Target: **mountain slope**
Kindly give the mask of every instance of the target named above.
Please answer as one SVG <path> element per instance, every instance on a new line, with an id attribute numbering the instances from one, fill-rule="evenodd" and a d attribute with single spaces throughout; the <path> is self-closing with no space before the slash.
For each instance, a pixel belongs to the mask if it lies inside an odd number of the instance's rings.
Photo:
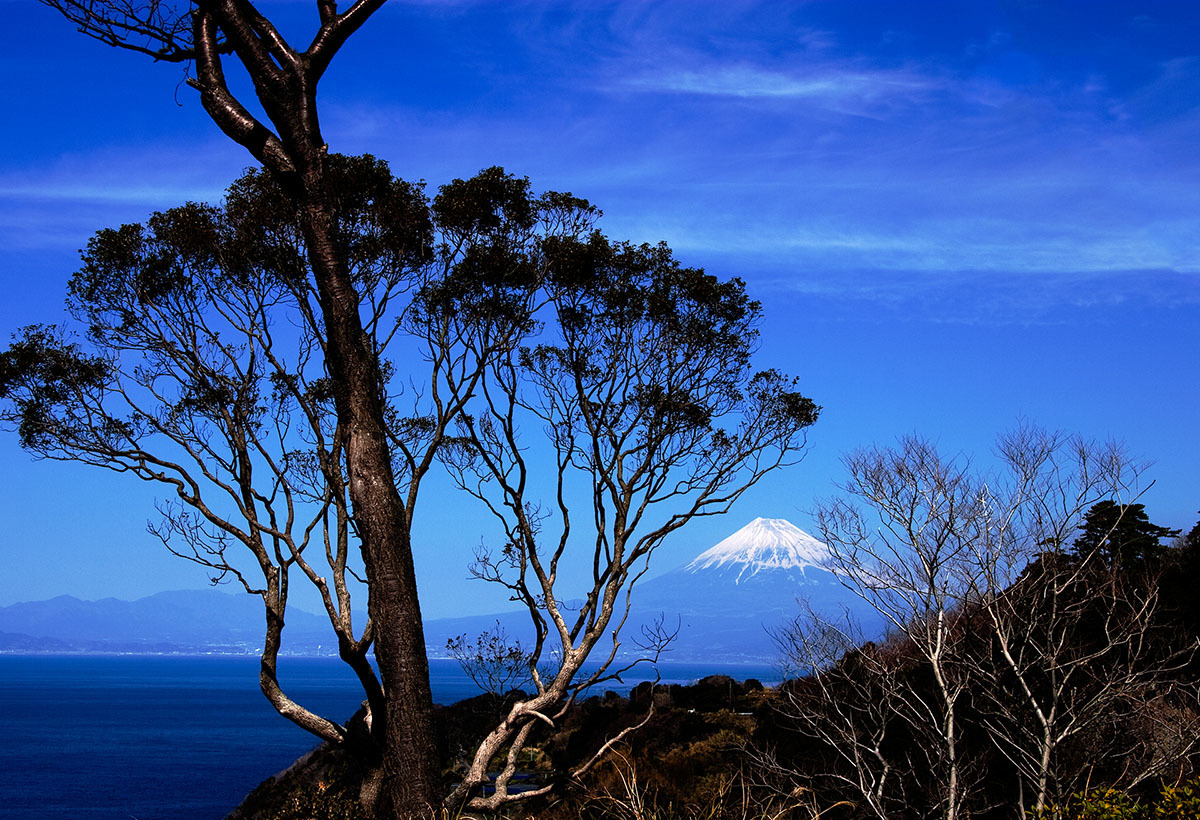
<path id="1" fill-rule="evenodd" d="M 820 569 L 829 556 L 825 545 L 784 519 L 756 518 L 737 532 L 702 553 L 683 568 L 683 572 L 695 575 L 708 571 L 717 572 L 727 577 L 732 575 L 734 584 L 764 571 L 782 570 L 803 572 L 808 567 Z"/>
<path id="2" fill-rule="evenodd" d="M 661 616 L 668 627 L 680 627 L 669 658 L 681 660 L 765 661 L 779 655 L 772 633 L 790 624 L 802 610 L 797 600 L 803 598 L 817 613 L 841 620 L 848 611 L 870 637 L 883 631 L 879 618 L 825 566 L 829 555 L 826 546 L 786 520 L 757 518 L 685 565 L 638 587 L 634 594 L 635 606 L 624 634 L 627 640 L 635 639 L 642 627 Z"/>

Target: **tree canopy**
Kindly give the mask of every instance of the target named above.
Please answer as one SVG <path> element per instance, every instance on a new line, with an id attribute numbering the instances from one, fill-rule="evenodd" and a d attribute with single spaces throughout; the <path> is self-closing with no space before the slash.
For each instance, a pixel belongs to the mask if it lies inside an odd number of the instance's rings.
<path id="1" fill-rule="evenodd" d="M 1097 503 L 1088 510 L 1079 528 L 1080 533 L 1073 544 L 1074 553 L 1082 558 L 1094 552 L 1110 564 L 1131 567 L 1157 561 L 1165 554 L 1167 547 L 1162 540 L 1177 537 L 1181 531 L 1155 525 L 1150 521 L 1141 503 L 1123 504 L 1107 499 Z"/>
<path id="2" fill-rule="evenodd" d="M 380 405 L 390 488 L 397 495 L 400 533 L 410 541 L 423 481 L 442 462 L 462 489 L 492 510 L 504 536 L 496 551 L 479 554 L 478 575 L 506 586 L 526 606 L 537 636 L 535 647 L 511 655 L 526 667 L 536 693 L 518 701 L 482 743 L 450 804 L 492 809 L 542 792 L 509 793 L 510 765 L 497 776 L 488 766 L 501 747 L 514 759 L 535 730 L 565 713 L 580 690 L 612 674 L 631 589 L 664 537 L 696 516 L 722 512 L 769 471 L 795 460 L 820 409 L 779 373 L 750 368 L 760 310 L 738 279 L 725 281 L 677 262 L 667 246 L 614 242 L 595 229 L 598 210 L 568 193 L 534 194 L 528 181 L 495 168 L 446 184 L 430 199 L 421 186 L 396 179 L 382 160 L 330 155 L 325 176 L 332 206 L 328 237 L 348 272 L 374 379 L 368 401 Z M 39 457 L 86 462 L 164 486 L 169 495 L 152 530 L 172 551 L 263 599 L 266 622 L 259 681 L 279 713 L 327 741 L 360 744 L 367 755 L 382 755 L 397 739 L 389 717 L 399 708 L 386 666 L 367 662 L 390 628 L 379 616 L 379 564 L 351 489 L 357 467 L 345 418 L 338 410 L 335 356 L 303 228 L 303 210 L 274 176 L 254 169 L 235 182 L 220 205 L 186 204 L 93 236 L 69 285 L 70 324 L 28 326 L 0 356 L 0 418 Z M 317 713 L 290 698 L 277 673 L 292 583 L 310 583 L 320 596 L 340 653 L 363 687 L 368 712 L 359 724 Z M 566 609 L 558 565 L 568 549 L 583 553 L 593 572 L 582 606 Z M 364 583 L 370 592 L 369 618 L 357 624 L 350 604 Z M 529 432 L 545 431 L 548 458 L 530 458 Z M 580 677 L 583 664 L 600 645 L 599 667 Z"/>

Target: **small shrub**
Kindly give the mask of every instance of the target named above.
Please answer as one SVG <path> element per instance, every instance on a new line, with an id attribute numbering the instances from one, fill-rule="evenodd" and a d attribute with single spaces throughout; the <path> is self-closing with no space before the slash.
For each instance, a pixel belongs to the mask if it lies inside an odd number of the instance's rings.
<path id="1" fill-rule="evenodd" d="M 1151 816 L 1154 820 L 1194 820 L 1200 817 L 1200 778 L 1196 778 L 1177 786 L 1164 786 L 1160 798 L 1153 808 Z"/>
<path id="2" fill-rule="evenodd" d="M 1152 803 L 1145 804 L 1125 792 L 1112 788 L 1096 789 L 1074 795 L 1063 805 L 1052 805 L 1032 816 L 1037 820 L 1197 820 L 1200 816 L 1200 778 L 1194 778 L 1177 786 L 1163 785 L 1160 794 Z"/>
<path id="3" fill-rule="evenodd" d="M 305 785 L 295 791 L 286 799 L 273 820 L 368 820 L 368 816 L 362 808 L 357 798 L 346 789 L 318 782 Z"/>

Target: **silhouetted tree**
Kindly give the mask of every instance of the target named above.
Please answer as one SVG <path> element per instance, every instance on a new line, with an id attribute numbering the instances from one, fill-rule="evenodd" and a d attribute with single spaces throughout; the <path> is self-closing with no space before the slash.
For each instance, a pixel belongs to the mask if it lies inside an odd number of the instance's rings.
<path id="1" fill-rule="evenodd" d="M 386 713 L 374 716 L 386 724 L 384 797 L 401 817 L 424 816 L 437 801 L 440 777 L 427 751 L 434 746 L 431 694 L 408 522 L 410 513 L 395 480 L 377 362 L 360 310 L 361 293 L 344 248 L 339 245 L 336 195 L 329 177 L 329 150 L 320 128 L 317 100 L 318 83 L 345 42 L 382 6 L 384 0 L 357 0 L 342 12 L 332 0 L 315 2 L 318 23 L 306 49 L 295 49 L 266 15 L 247 0 L 198 0 L 194 2 L 107 0 L 42 0 L 68 18 L 80 32 L 107 44 L 164 61 L 189 64 L 188 84 L 199 92 L 200 104 L 220 130 L 262 164 L 286 198 L 309 271 L 322 327 L 323 351 L 329 378 L 327 389 L 338 419 L 347 466 L 346 484 L 371 591 L 368 606 L 376 627 L 376 655 L 387 696 Z M 237 78 L 230 82 L 229 71 L 244 70 L 251 94 L 239 95 Z"/>
<path id="2" fill-rule="evenodd" d="M 483 631 L 473 640 L 464 634 L 448 639 L 446 648 L 452 658 L 456 660 L 462 669 L 484 693 L 498 697 L 532 682 L 531 656 L 518 639 L 511 638 L 497 619 L 495 626 Z"/>
<path id="3" fill-rule="evenodd" d="M 1141 503 L 1123 504 L 1107 499 L 1097 503 L 1087 511 L 1078 536 L 1072 545 L 1076 556 L 1085 556 L 1094 552 L 1112 565 L 1130 569 L 1159 561 L 1167 548 L 1161 540 L 1177 537 L 1180 531 L 1159 526 L 1150 522 Z"/>
<path id="4" fill-rule="evenodd" d="M 1196 550 L 1200 551 L 1200 520 L 1187 534 L 1183 536 L 1181 546 L 1186 549 Z"/>
<path id="5" fill-rule="evenodd" d="M 1187 647 L 1163 647 L 1156 583 L 1127 583 L 1098 550 L 1075 554 L 1064 547 L 1089 509 L 1114 496 L 1135 498 L 1138 469 L 1117 446 L 1095 444 L 1025 426 L 998 441 L 999 470 L 981 474 L 962 459 L 945 459 L 925 440 L 906 438 L 895 448 L 873 448 L 848 456 L 844 495 L 818 507 L 818 526 L 833 555 L 828 567 L 890 622 L 893 634 L 884 647 L 836 657 L 854 631 L 802 618 L 783 637 L 783 647 L 795 665 L 825 670 L 793 689 L 792 724 L 822 748 L 820 776 L 860 802 L 874 817 L 982 814 L 997 790 L 1004 790 L 1002 805 L 1018 817 L 1072 793 L 1105 757 L 1119 756 L 1124 769 L 1115 775 L 1126 786 L 1161 774 L 1187 756 L 1195 746 L 1195 712 L 1180 708 L 1172 683 L 1188 657 Z M 1136 722 L 1140 727 L 1135 739 L 1124 729 Z"/>
<path id="6" fill-rule="evenodd" d="M 355 249 L 342 244 L 339 193 L 332 178 L 330 154 L 319 126 L 317 84 L 342 46 L 383 4 L 383 0 L 356 0 L 343 12 L 331 0 L 317 0 L 317 28 L 306 49 L 295 49 L 266 15 L 247 0 L 195 0 L 191 2 L 104 0 L 42 0 L 68 18 L 88 37 L 162 61 L 190 64 L 195 75 L 187 78 L 214 124 L 261 163 L 282 196 L 280 207 L 293 221 L 289 237 L 304 259 L 312 325 L 319 326 L 320 359 L 328 377 L 319 390 L 335 412 L 349 523 L 360 542 L 384 708 L 373 716 L 384 743 L 381 811 L 408 818 L 426 815 L 439 800 L 439 774 L 433 760 L 432 703 L 411 544 L 412 501 L 401 490 L 427 462 L 397 451 L 395 424 L 384 388 L 388 374 L 374 344 L 386 332 L 371 326 L 373 312 L 392 300 L 374 303 L 355 273 Z M 458 185 L 437 218 L 448 248 L 464 255 L 456 264 L 458 295 L 444 290 L 439 298 L 469 310 L 523 309 L 530 281 L 503 280 L 530 274 L 529 254 L 514 251 L 505 237 L 529 237 L 544 210 L 522 211 L 512 181 L 500 176 L 483 183 Z M 705 454 L 686 450 L 712 445 L 715 461 L 740 451 L 745 441 L 695 432 L 719 429 L 716 419 L 731 409 L 725 404 L 688 406 L 675 382 L 666 382 L 639 398 L 644 415 L 623 431 L 636 437 L 655 425 L 648 439 L 675 454 L 649 471 L 617 482 L 641 490 L 648 475 L 654 483 L 695 456 L 704 465 Z M 647 322 L 625 328 L 635 334 L 661 320 L 659 340 L 694 334 L 707 321 L 720 328 L 726 308 L 757 315 L 758 306 L 735 293 L 741 286 L 704 279 L 705 293 L 659 288 L 646 305 L 630 304 Z M 741 383 L 744 361 L 716 335 L 708 337 L 718 351 L 735 353 L 733 385 L 717 384 L 730 370 L 708 356 L 698 360 L 714 374 L 713 396 L 728 387 L 723 402 L 745 386 L 745 408 L 784 427 L 812 423 L 816 409 L 772 376 Z M 568 197 L 549 206 L 572 227 L 595 215 Z M 542 249 L 547 257 L 585 272 L 581 253 L 568 260 L 565 248 L 585 245 L 569 239 L 562 247 Z M 697 297 L 698 310 L 672 325 L 671 308 L 661 300 Z M 403 428 L 433 452 L 439 443 L 423 420 Z M 682 484 L 686 493 L 699 487 L 722 488 L 731 475 L 722 468 L 706 479 L 701 468 L 699 485 Z M 494 333 L 488 317 L 473 330 L 439 324 L 456 345 L 465 341 L 452 333 Z M 614 593 L 628 577 L 619 546 L 612 546 Z M 242 68 L 254 94 L 241 97 L 226 73 Z M 611 535 L 622 545 L 636 518 L 626 521 L 617 514 Z M 609 419 L 586 410 L 603 396 L 579 395 L 587 424 Z M 756 475 L 758 455 L 743 450 L 738 457 Z M 658 351 L 632 337 L 631 349 L 653 357 Z M 209 410 L 227 396 L 219 391 L 204 396 Z M 438 322 L 447 315 L 429 304 L 425 318 Z M 642 558 L 657 541 L 651 539 L 632 550 Z M 439 412 L 449 411 L 438 392 L 429 393 Z M 624 255 L 654 257 L 653 250 L 628 249 Z M 477 443 L 488 439 L 483 428 L 468 434 Z M 68 343 L 49 346 L 75 359 Z M 462 361 L 452 357 L 435 365 L 454 367 Z M 572 656 L 572 663 L 590 651 L 590 643 Z M 628 440 L 614 441 L 623 459 Z M 599 442 L 604 433 L 592 427 L 587 432 Z M 564 329 L 578 319 L 561 314 Z M 605 319 L 620 320 L 619 304 Z M 761 438 L 767 449 L 783 439 Z M 488 216 L 470 212 L 491 205 Z"/>
<path id="7" fill-rule="evenodd" d="M 474 570 L 479 577 L 503 585 L 528 611 L 535 637 L 529 665 L 535 693 L 513 704 L 504 721 L 484 739 L 452 801 L 467 798 L 470 809 L 489 810 L 546 793 L 544 788 L 512 794 L 508 788 L 517 758 L 536 728 L 561 720 L 578 692 L 611 676 L 634 585 L 663 539 L 696 517 L 721 513 L 773 469 L 796 460 L 820 409 L 779 372 L 752 370 L 760 308 L 737 279 L 725 281 L 679 264 L 666 246 L 616 243 L 595 232 L 586 237 L 549 237 L 543 246 L 546 260 L 528 345 L 495 351 L 472 404 L 461 414 L 461 446 L 446 451 L 459 486 L 485 503 L 505 532 L 500 549 L 480 551 Z M 445 283 L 447 313 L 468 322 L 477 300 L 486 296 L 470 278 Z M 581 595 L 563 593 L 559 576 L 564 555 L 582 550 L 592 574 Z M 545 430 L 550 445 L 544 459 L 530 459 L 524 437 L 528 429 Z M 642 649 L 652 657 L 671 636 L 651 633 Z M 506 763 L 498 776 L 490 775 L 493 757 L 502 752 Z M 598 667 L 580 675 L 585 660 L 595 652 L 601 658 Z M 579 776 L 599 758 L 593 757 L 569 774 Z M 538 666 L 548 654 L 555 660 L 548 670 Z M 492 794 L 477 792 L 486 783 Z"/>
<path id="8" fill-rule="evenodd" d="M 152 530 L 173 552 L 208 567 L 215 580 L 233 579 L 264 602 L 266 625 L 260 675 L 263 691 L 282 715 L 324 739 L 343 743 L 351 729 L 290 699 L 277 679 L 276 662 L 283 640 L 289 594 L 298 574 L 317 588 L 343 657 L 363 684 L 375 754 L 413 740 L 386 717 L 396 696 L 384 664 L 378 678 L 367 657 L 386 632 L 374 605 L 365 624 L 352 623 L 351 600 L 355 578 L 366 581 L 373 602 L 379 566 L 367 554 L 367 535 L 350 488 L 355 468 L 345 422 L 336 411 L 329 340 L 296 206 L 270 175 L 253 170 L 234 184 L 220 207 L 191 204 L 155 214 L 146 222 L 98 232 L 83 255 L 83 268 L 71 279 L 68 304 L 84 339 L 67 328 L 41 325 L 28 327 L 0 357 L 0 419 L 19 431 L 22 445 L 38 456 L 89 463 L 162 485 L 173 495 Z M 409 538 L 423 481 L 495 348 L 513 343 L 527 321 L 520 304 L 503 300 L 502 280 L 513 271 L 500 263 L 496 249 L 525 274 L 519 293 L 528 294 L 544 237 L 589 228 L 594 213 L 585 203 L 563 195 L 531 196 L 527 184 L 496 169 L 445 186 L 430 204 L 419 187 L 394 179 L 380 160 L 332 156 L 326 173 L 335 204 L 332 240 L 349 267 L 373 372 L 372 399 L 386 409 L 383 433 L 390 493 L 401 494 L 403 536 Z M 447 314 L 419 308 L 438 280 L 454 277 L 487 282 L 494 299 L 477 304 L 469 322 L 450 326 Z M 393 356 L 426 361 L 428 369 L 404 383 L 384 378 Z M 405 752 L 436 768 L 433 739 L 426 747 Z M 403 674 L 428 676 L 423 641 L 419 667 Z M 461 334 L 471 333 L 471 356 L 463 355 Z"/>

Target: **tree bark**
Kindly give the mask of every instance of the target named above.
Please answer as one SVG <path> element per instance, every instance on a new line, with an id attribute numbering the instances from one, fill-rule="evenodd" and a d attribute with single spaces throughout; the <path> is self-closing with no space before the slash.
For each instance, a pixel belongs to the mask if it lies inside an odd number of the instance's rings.
<path id="1" fill-rule="evenodd" d="M 382 741 L 384 779 L 375 812 L 379 817 L 426 818 L 441 800 L 427 659 L 411 547 L 411 514 L 397 488 L 386 434 L 382 384 L 377 362 L 361 323 L 358 294 L 335 240 L 335 220 L 325 186 L 326 147 L 320 132 L 316 101 L 316 84 L 338 47 L 383 1 L 357 2 L 347 13 L 322 15 L 322 29 L 307 53 L 293 52 L 252 6 L 221 0 L 200 3 L 193 26 L 198 86 L 206 112 L 223 131 L 264 163 L 297 204 L 309 262 L 319 296 L 326 332 L 326 364 L 333 386 L 337 417 L 346 434 L 346 460 L 349 473 L 349 493 L 361 543 L 369 590 L 368 611 L 375 625 L 377 662 L 386 699 L 385 714 L 373 716 L 373 735 Z M 235 54 L 249 72 L 260 101 L 275 129 L 273 133 L 255 120 L 226 87 L 216 40 L 217 28 L 225 34 Z"/>
<path id="2" fill-rule="evenodd" d="M 335 232 L 336 222 L 325 185 L 326 146 L 320 131 L 316 95 L 319 80 L 342 45 L 385 1 L 355 0 L 342 12 L 333 1 L 317 0 L 320 27 L 305 51 L 296 51 L 251 0 L 195 0 L 182 8 L 160 3 L 131 4 L 114 0 L 43 0 L 73 22 L 82 33 L 111 45 L 172 62 L 193 62 L 196 74 L 187 83 L 199 91 L 202 106 L 215 124 L 233 141 L 242 146 L 271 173 L 297 208 L 327 332 L 326 365 L 333 384 L 338 422 L 347 433 L 346 454 L 350 497 L 368 576 L 369 610 L 374 626 L 376 652 L 386 704 L 382 714 L 373 713 L 373 736 L 381 739 L 384 763 L 383 805 L 388 817 L 427 818 L 439 799 L 428 669 L 411 548 L 411 507 L 396 487 L 386 434 L 383 395 L 376 355 L 365 335 L 348 261 L 339 254 Z M 246 69 L 265 118 L 258 116 L 228 87 L 223 62 L 226 55 Z M 272 691 L 274 669 L 263 668 L 263 689 Z M 268 640 L 277 640 L 281 623 L 268 625 Z"/>
<path id="3" fill-rule="evenodd" d="M 327 366 L 333 383 L 337 416 L 347 432 L 346 455 L 349 472 L 349 492 L 361 541 L 369 592 L 368 609 L 376 630 L 376 655 L 386 698 L 386 713 L 373 718 L 383 724 L 372 733 L 384 740 L 382 802 L 377 814 L 402 818 L 427 817 L 439 800 L 438 766 L 431 751 L 436 748 L 427 658 L 411 546 L 409 513 L 396 487 L 385 429 L 382 387 L 375 355 L 369 348 L 358 309 L 358 295 L 333 240 L 333 218 L 324 196 L 323 155 L 302 171 L 303 208 L 302 221 L 310 263 L 318 289 L 327 335 Z"/>

